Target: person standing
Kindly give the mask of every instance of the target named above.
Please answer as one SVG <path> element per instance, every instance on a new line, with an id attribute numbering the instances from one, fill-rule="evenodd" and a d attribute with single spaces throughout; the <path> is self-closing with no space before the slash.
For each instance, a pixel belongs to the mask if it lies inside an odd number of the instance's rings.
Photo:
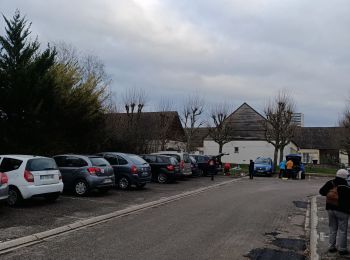
<path id="1" fill-rule="evenodd" d="M 285 176 L 286 162 L 285 160 L 282 160 L 279 165 L 279 171 L 280 169 L 279 174 L 279 178 L 281 178 Z"/>
<path id="2" fill-rule="evenodd" d="M 329 242 L 330 246 L 327 252 L 334 253 L 338 251 L 339 255 L 349 255 L 349 251 L 347 249 L 347 234 L 348 222 L 350 210 L 350 188 L 347 183 L 348 171 L 344 169 L 341 169 L 336 172 L 336 177 L 332 180 L 327 181 L 321 188 L 319 192 L 322 196 L 326 196 L 326 209 L 328 213 L 329 223 L 329 231 L 330 229 Z M 337 242 L 337 234 L 339 235 Z"/>
<path id="3" fill-rule="evenodd" d="M 249 169 L 249 175 L 250 179 L 253 179 L 254 175 L 254 161 L 252 160 L 250 160 Z"/>
<path id="4" fill-rule="evenodd" d="M 293 173 L 293 168 L 294 164 L 292 160 L 290 158 L 286 163 L 286 171 L 288 178 L 288 179 L 293 178 L 294 178 Z"/>

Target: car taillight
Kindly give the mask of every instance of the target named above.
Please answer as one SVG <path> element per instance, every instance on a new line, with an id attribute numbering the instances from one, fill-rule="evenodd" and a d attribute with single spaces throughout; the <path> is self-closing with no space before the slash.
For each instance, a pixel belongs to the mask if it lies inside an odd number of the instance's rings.
<path id="1" fill-rule="evenodd" d="M 34 177 L 32 173 L 30 171 L 26 170 L 24 172 L 24 179 L 28 182 L 34 182 Z"/>
<path id="2" fill-rule="evenodd" d="M 62 175 L 59 171 L 59 180 L 62 180 Z"/>
<path id="3" fill-rule="evenodd" d="M 101 171 L 101 169 L 97 167 L 90 167 L 86 169 L 88 170 L 86 171 L 88 171 L 90 175 L 96 175 L 96 173 L 100 173 Z"/>
<path id="4" fill-rule="evenodd" d="M 183 170 L 185 166 L 183 159 L 180 163 L 180 166 Z"/>
<path id="5" fill-rule="evenodd" d="M 167 165 L 167 168 L 166 166 L 167 170 L 172 171 L 174 171 L 175 167 L 174 169 L 174 165 Z"/>
<path id="6" fill-rule="evenodd" d="M 132 165 L 131 168 L 131 174 L 138 174 L 138 170 L 136 166 L 134 165 Z"/>
<path id="7" fill-rule="evenodd" d="M 0 171 L 0 184 L 7 184 L 8 182 L 8 177 L 5 173 L 1 173 Z"/>

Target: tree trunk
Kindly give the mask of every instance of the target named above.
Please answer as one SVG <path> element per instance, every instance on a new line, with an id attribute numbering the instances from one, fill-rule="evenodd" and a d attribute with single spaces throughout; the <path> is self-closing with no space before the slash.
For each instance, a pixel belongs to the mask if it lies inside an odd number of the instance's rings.
<path id="1" fill-rule="evenodd" d="M 279 156 L 280 154 L 279 158 L 279 162 L 283 161 L 284 151 L 284 147 L 281 147 L 280 149 L 280 153 Z"/>
<path id="2" fill-rule="evenodd" d="M 220 142 L 219 145 L 219 154 L 222 153 L 223 147 L 224 144 Z"/>
<path id="3" fill-rule="evenodd" d="M 274 172 L 276 172 L 277 166 L 278 151 L 279 150 L 277 146 L 275 146 L 274 151 L 274 161 L 273 159 L 274 166 L 274 170 L 273 168 Z"/>

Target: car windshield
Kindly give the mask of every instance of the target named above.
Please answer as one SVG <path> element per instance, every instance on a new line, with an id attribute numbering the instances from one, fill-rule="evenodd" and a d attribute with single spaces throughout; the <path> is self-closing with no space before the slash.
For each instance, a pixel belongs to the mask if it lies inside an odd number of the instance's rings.
<path id="1" fill-rule="evenodd" d="M 91 157 L 90 159 L 91 161 L 93 166 L 107 166 L 109 165 L 108 161 L 103 158 L 99 157 Z"/>
<path id="2" fill-rule="evenodd" d="M 48 158 L 39 158 L 35 159 L 32 159 L 28 160 L 26 167 L 26 170 L 31 171 L 36 171 L 53 170 L 57 170 L 58 168 L 54 159 Z"/>
<path id="3" fill-rule="evenodd" d="M 136 155 L 129 155 L 129 157 L 134 164 L 147 164 L 147 162 L 143 159 L 140 157 Z"/>
<path id="4" fill-rule="evenodd" d="M 267 159 L 258 159 L 254 162 L 257 164 L 269 164 L 269 160 Z"/>

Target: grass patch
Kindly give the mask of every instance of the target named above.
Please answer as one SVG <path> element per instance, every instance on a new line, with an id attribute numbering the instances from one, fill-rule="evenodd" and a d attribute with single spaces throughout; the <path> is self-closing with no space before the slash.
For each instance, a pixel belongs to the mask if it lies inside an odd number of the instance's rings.
<path id="1" fill-rule="evenodd" d="M 337 168 L 324 167 L 310 166 L 306 166 L 305 169 L 305 173 L 316 173 L 322 175 L 334 175 L 335 177 L 336 171 L 339 169 Z"/>

